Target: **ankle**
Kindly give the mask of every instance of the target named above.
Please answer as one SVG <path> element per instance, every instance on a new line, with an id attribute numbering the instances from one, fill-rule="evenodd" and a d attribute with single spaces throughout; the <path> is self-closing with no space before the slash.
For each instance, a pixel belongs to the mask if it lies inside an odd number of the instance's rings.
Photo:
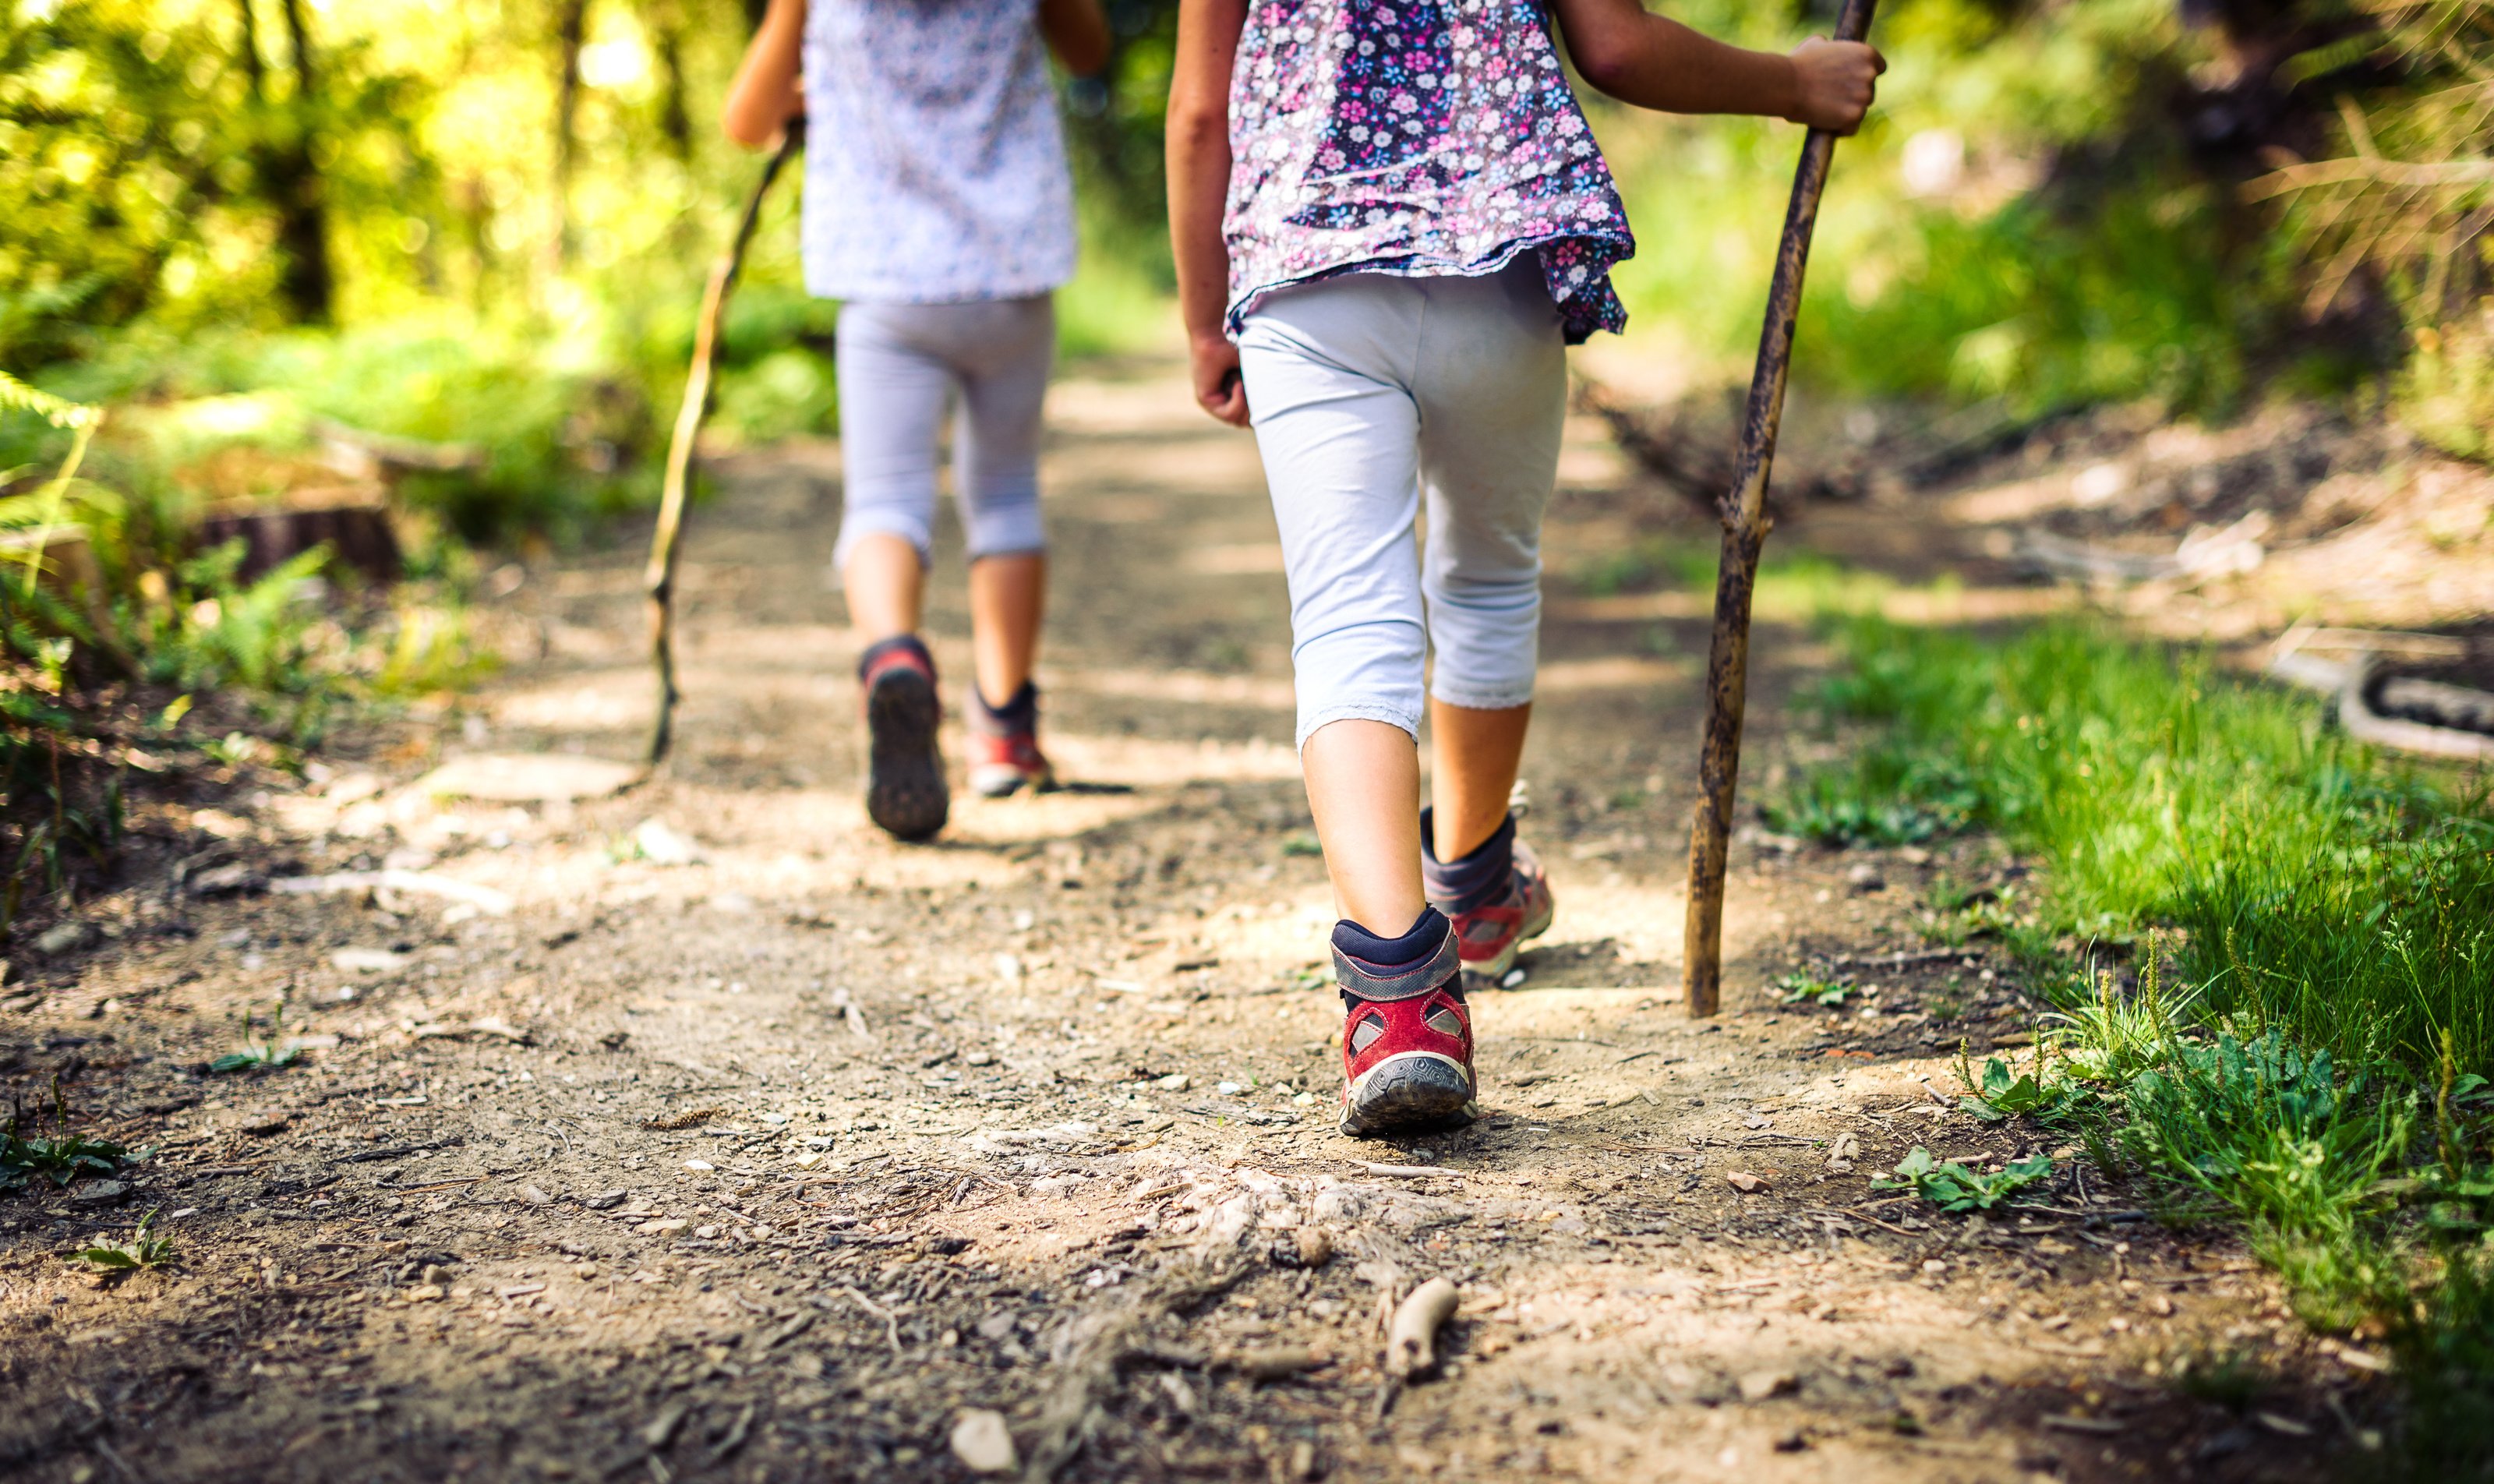
<path id="1" fill-rule="evenodd" d="M 1026 679 L 1003 705 L 992 705 L 988 701 L 984 686 L 972 685 L 972 720 L 985 730 L 997 735 L 1026 734 L 1035 731 L 1039 697 L 1035 683 Z"/>
<path id="2" fill-rule="evenodd" d="M 905 664 L 933 676 L 936 669 L 931 653 L 924 642 L 915 633 L 903 633 L 881 639 L 867 646 L 858 660 L 858 674 L 861 681 L 870 682 L 876 674 L 896 664 Z"/>
<path id="3" fill-rule="evenodd" d="M 1507 890 L 1514 866 L 1515 825 L 1512 813 L 1507 814 L 1488 836 L 1467 853 L 1451 861 L 1441 860 L 1435 848 L 1434 809 L 1423 809 L 1421 824 L 1424 884 L 1432 905 L 1450 916 L 1472 910 L 1498 897 Z"/>

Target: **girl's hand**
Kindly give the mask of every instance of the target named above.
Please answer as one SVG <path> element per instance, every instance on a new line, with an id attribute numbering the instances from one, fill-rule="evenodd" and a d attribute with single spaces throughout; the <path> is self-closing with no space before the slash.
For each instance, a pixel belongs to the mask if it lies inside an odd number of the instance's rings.
<path id="1" fill-rule="evenodd" d="M 1198 404 L 1216 419 L 1235 427 L 1249 426 L 1249 412 L 1236 346 L 1222 335 L 1191 339 L 1190 351 L 1192 378 Z"/>
<path id="2" fill-rule="evenodd" d="M 1874 80 L 1887 67 L 1883 57 L 1868 44 L 1838 42 L 1815 37 L 1795 47 L 1789 58 L 1796 75 L 1798 96 L 1789 120 L 1843 136 L 1855 133 L 1874 97 Z"/>

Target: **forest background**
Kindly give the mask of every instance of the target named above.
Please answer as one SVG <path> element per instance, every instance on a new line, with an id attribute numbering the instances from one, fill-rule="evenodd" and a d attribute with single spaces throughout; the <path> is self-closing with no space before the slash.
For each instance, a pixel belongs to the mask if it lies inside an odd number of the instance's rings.
<path id="1" fill-rule="evenodd" d="M 494 662 L 474 617 L 520 569 L 504 555 L 569 542 L 653 499 L 705 273 L 760 170 L 713 122 L 755 13 L 731 0 L 0 0 L 0 937 L 13 951 L 108 875 L 129 786 L 214 769 L 289 768 L 359 710 L 431 706 Z M 2321 741 L 2319 707 L 2211 681 L 2121 639 L 2047 630 L 2001 651 L 1868 630 L 1822 701 L 1885 732 L 1782 804 L 1797 831 L 1840 841 L 1936 821 L 1992 828 L 2047 862 L 2057 893 L 2017 952 L 2072 1027 L 2061 1081 L 2020 1093 L 2032 1117 L 2116 1106 L 2126 1144 L 2090 1140 L 2101 1169 L 2131 1165 L 2244 1224 L 2317 1325 L 2387 1324 L 2404 1372 L 2424 1383 L 2417 1476 L 2457 1477 L 2422 1444 L 2446 1444 L 2481 1470 L 2493 1434 L 2494 1019 L 2486 1015 L 2494 857 L 2480 778 L 2446 790 Z M 2494 0 L 1885 0 L 1874 37 L 1894 64 L 1862 137 L 1843 146 L 1822 218 L 1795 363 L 1799 391 L 1888 421 L 2022 426 L 2113 403 L 2156 419 L 2227 420 L 2270 405 L 2395 428 L 2429 454 L 2482 463 L 2494 450 L 2494 329 L 2485 231 L 2494 214 Z M 1688 394 L 1744 381 L 1799 138 L 1776 122 L 1645 116 L 1588 97 L 1640 239 L 1619 277 L 1632 334 L 1597 353 Z M 1174 21 L 1172 0 L 1110 0 L 1116 57 L 1105 77 L 1062 80 L 1085 244 L 1059 316 L 1069 357 L 1141 356 L 1174 348 L 1159 145 Z M 836 306 L 806 298 L 796 275 L 793 189 L 773 195 L 727 324 L 713 438 L 729 446 L 834 430 Z M 271 562 L 213 523 L 386 486 L 394 551 L 320 546 Z M 1833 24 L 1830 10 L 1688 0 L 1673 13 L 1717 36 L 1777 47 Z M 2176 973 L 2230 1019 L 2205 1043 L 2158 999 L 2153 928 L 2191 928 Z M 2075 933 L 2148 947 L 2140 994 L 2116 1000 L 2054 943 Z M 2032 716 L 2058 717 L 2060 750 L 2023 743 Z"/>

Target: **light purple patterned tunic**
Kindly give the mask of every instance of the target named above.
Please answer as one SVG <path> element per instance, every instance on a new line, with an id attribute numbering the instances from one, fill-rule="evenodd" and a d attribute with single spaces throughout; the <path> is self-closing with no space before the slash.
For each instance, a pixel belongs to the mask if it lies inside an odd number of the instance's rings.
<path id="1" fill-rule="evenodd" d="M 1634 251 L 1622 200 L 1558 59 L 1540 0 L 1253 0 L 1241 35 L 1229 104 L 1232 167 L 1224 227 L 1231 259 L 1229 329 L 1233 336 L 1261 297 L 1284 286 L 1357 270 L 1415 276 L 1475 276 L 1496 272 L 1522 252 L 1536 251 L 1569 344 L 1626 322 L 1607 270 Z"/>

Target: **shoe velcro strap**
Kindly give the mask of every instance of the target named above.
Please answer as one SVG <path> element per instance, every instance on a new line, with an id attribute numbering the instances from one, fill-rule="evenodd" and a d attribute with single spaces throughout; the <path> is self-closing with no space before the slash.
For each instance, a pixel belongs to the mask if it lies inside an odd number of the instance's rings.
<path id="1" fill-rule="evenodd" d="M 1383 975 L 1336 948 L 1333 952 L 1333 963 L 1339 987 L 1347 995 L 1367 1002 L 1390 1002 L 1417 998 L 1447 983 L 1459 973 L 1460 961 L 1454 934 L 1446 933 L 1439 949 L 1421 963 L 1390 975 Z"/>

